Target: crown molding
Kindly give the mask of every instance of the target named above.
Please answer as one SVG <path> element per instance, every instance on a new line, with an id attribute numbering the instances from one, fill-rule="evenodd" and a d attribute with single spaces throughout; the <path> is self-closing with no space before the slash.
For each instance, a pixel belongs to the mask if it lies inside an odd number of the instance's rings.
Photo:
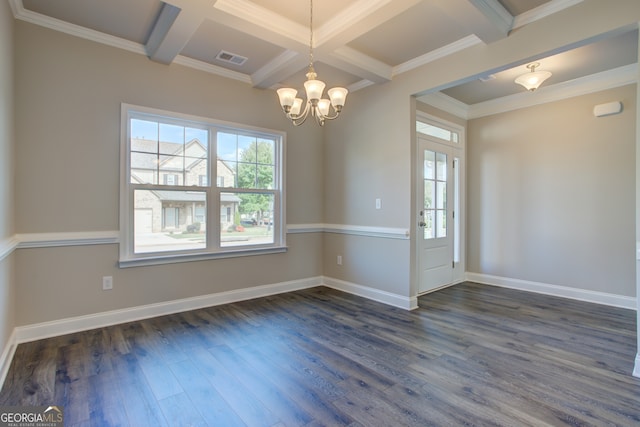
<path id="1" fill-rule="evenodd" d="M 515 17 L 512 29 L 516 29 L 546 17 L 578 4 L 584 0 L 552 0 L 544 4 L 527 12 L 521 14 Z"/>

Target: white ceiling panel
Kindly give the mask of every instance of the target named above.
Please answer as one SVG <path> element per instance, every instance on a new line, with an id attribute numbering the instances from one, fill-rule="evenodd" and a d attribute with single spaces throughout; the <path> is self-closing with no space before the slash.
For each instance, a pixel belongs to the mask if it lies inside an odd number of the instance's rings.
<path id="1" fill-rule="evenodd" d="M 205 20 L 182 50 L 182 55 L 218 66 L 227 67 L 239 72 L 251 75 L 264 66 L 273 58 L 281 54 L 284 50 L 283 48 L 231 28 L 209 21 Z M 230 64 L 216 59 L 217 54 L 222 50 L 245 57 L 247 61 L 241 65 Z"/>
<path id="2" fill-rule="evenodd" d="M 350 47 L 355 49 L 389 65 L 395 66 L 459 40 L 470 34 L 466 30 L 439 9 L 431 7 L 428 3 L 424 2 L 418 4 L 399 15 L 387 21 L 349 43 Z"/>

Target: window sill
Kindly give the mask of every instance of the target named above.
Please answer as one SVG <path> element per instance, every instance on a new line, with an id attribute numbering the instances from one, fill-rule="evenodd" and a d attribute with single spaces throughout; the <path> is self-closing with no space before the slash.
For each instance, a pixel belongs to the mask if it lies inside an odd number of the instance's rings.
<path id="1" fill-rule="evenodd" d="M 223 259 L 251 256 L 284 253 L 289 249 L 285 246 L 279 247 L 248 249 L 210 253 L 186 254 L 157 255 L 125 259 L 120 259 L 118 264 L 120 268 L 126 268 L 144 266 L 157 265 L 208 260 Z"/>

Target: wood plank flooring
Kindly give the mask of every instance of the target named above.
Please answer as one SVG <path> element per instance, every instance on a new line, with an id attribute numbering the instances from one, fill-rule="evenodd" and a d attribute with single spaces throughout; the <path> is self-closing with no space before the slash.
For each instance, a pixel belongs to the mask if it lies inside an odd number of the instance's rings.
<path id="1" fill-rule="evenodd" d="M 119 325 L 19 345 L 0 396 L 0 405 L 63 405 L 67 426 L 388 426 L 561 426 L 640 426 L 640 380 L 631 376 L 636 350 L 636 323 L 633 311 L 469 283 L 464 283 L 420 298 L 420 308 L 410 313 L 327 288 L 318 288 Z"/>

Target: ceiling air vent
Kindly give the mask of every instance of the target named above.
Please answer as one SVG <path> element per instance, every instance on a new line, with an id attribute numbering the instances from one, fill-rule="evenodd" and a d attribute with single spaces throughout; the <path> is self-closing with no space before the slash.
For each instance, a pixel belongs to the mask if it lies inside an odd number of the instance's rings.
<path id="1" fill-rule="evenodd" d="M 224 51 L 220 51 L 216 57 L 216 59 L 236 65 L 242 65 L 246 62 L 248 58 L 239 55 Z"/>

